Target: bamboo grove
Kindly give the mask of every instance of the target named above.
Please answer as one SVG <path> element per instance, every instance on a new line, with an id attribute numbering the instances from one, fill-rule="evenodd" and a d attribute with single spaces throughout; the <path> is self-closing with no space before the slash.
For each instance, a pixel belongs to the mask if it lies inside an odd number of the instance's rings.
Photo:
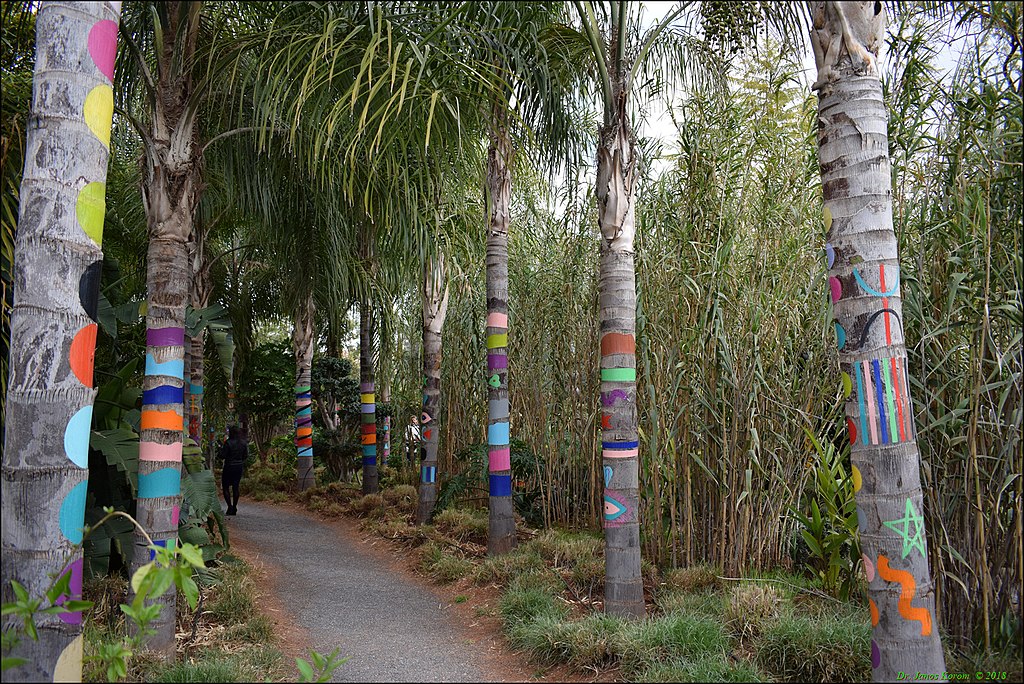
<path id="1" fill-rule="evenodd" d="M 681 3 L 652 19 L 640 3 L 85 3 L 97 19 L 50 44 L 67 3 L 12 3 L 3 9 L 4 602 L 10 579 L 39 591 L 61 568 L 15 561 L 16 547 L 52 559 L 79 546 L 88 473 L 90 502 L 100 496 L 133 511 L 161 546 L 225 519 L 193 502 L 200 482 L 213 482 L 210 455 L 227 425 L 241 422 L 261 460 L 286 452 L 298 492 L 334 477 L 358 481 L 366 495 L 392 483 L 417 484 L 417 524 L 454 502 L 490 510 L 489 553 L 507 553 L 516 543 L 516 524 L 604 530 L 607 613 L 642 618 L 644 568 L 711 565 L 730 577 L 781 568 L 814 576 L 828 593 L 870 606 L 875 680 L 902 670 L 943 670 L 943 650 L 1004 649 L 1021 637 L 1022 530 L 1022 10 L 1015 3 Z M 104 132 L 96 98 L 82 91 L 85 126 L 111 156 L 104 195 L 76 201 L 85 236 L 105 235 L 103 261 L 61 269 L 75 277 L 53 289 L 38 237 L 60 233 L 78 261 L 101 258 L 74 228 L 35 212 L 32 122 L 50 105 L 39 84 L 30 103 L 34 23 L 36 47 L 49 59 L 79 50 L 114 88 Z M 85 568 L 144 565 L 153 556 L 144 534 L 115 529 L 98 548 L 86 546 Z M 48 638 L 30 656 L 47 679 L 74 660 L 79 628 L 64 614 L 42 627 Z M 88 450 L 86 424 L 50 464 L 36 430 L 52 441 L 79 417 L 63 394 L 73 375 L 75 409 L 96 392 Z M 59 517 L 62 538 L 6 521 L 24 520 L 29 497 L 53 499 L 40 510 Z M 33 310 L 73 310 L 74 330 L 37 322 Z M 173 657 L 173 619 L 147 645 Z M 54 391 L 48 417 L 35 417 L 35 391 Z M 28 371 L 49 368 L 52 386 L 36 387 Z M 53 351 L 27 343 L 49 329 Z M 45 491 L 35 476 L 61 470 Z M 105 474 L 125 481 L 93 492 Z"/>

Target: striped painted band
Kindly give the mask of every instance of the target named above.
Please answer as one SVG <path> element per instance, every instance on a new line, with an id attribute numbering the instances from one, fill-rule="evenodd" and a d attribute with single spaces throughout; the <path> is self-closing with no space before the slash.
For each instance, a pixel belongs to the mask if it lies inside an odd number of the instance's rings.
<path id="1" fill-rule="evenodd" d="M 489 492 L 490 496 L 510 496 L 512 492 L 511 479 L 511 475 L 489 475 Z"/>
<path id="2" fill-rule="evenodd" d="M 601 380 L 612 382 L 635 382 L 636 378 L 636 368 L 613 368 L 611 369 L 601 369 Z"/>
<path id="3" fill-rule="evenodd" d="M 602 457 L 610 459 L 638 457 L 638 449 L 634 448 L 635 449 L 613 450 L 602 450 Z"/>
<path id="4" fill-rule="evenodd" d="M 184 346 L 184 329 L 175 327 L 168 327 L 164 328 L 153 328 L 147 329 L 146 340 L 148 346 L 158 347 L 179 346 Z"/>
<path id="5" fill-rule="evenodd" d="M 143 405 L 156 405 L 179 404 L 183 403 L 184 395 L 184 391 L 183 387 L 177 387 L 170 385 L 161 385 L 144 391 L 142 401 Z"/>

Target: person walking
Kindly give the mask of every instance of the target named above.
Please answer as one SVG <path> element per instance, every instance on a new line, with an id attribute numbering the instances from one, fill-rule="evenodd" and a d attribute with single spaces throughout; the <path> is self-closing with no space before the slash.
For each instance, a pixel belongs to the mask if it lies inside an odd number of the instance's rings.
<path id="1" fill-rule="evenodd" d="M 240 484 L 248 454 L 248 441 L 243 437 L 240 429 L 236 426 L 230 426 L 228 439 L 220 448 L 217 459 L 224 461 L 223 471 L 221 476 L 224 499 L 228 506 L 226 515 L 236 515 L 240 489 Z"/>

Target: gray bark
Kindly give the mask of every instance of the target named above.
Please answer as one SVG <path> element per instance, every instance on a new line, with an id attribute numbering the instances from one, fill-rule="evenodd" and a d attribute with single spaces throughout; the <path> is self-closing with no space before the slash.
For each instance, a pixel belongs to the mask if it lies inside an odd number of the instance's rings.
<path id="1" fill-rule="evenodd" d="M 363 480 L 362 490 L 363 494 L 377 493 L 378 488 L 377 445 L 373 355 L 370 325 L 371 308 L 365 300 L 360 307 L 360 388 L 361 410 L 361 433 Z"/>
<path id="2" fill-rule="evenodd" d="M 107 170 L 112 94 L 110 78 L 121 2 L 42 3 L 36 15 L 37 49 L 13 269 L 14 305 L 11 316 L 10 372 L 0 487 L 2 504 L 2 600 L 15 601 L 10 582 L 17 581 L 35 598 L 42 597 L 55 578 L 71 571 L 73 598 L 80 599 L 82 572 L 81 538 L 84 520 L 90 426 L 95 393 L 92 384 L 100 271 L 104 190 Z M 26 658 L 29 663 L 4 672 L 4 681 L 80 681 L 82 662 L 81 612 L 37 616 L 38 641 L 24 635 L 9 655 Z M 14 629 L 21 619 L 13 615 L 2 617 L 3 630 Z"/>
<path id="3" fill-rule="evenodd" d="M 625 98 L 629 87 L 621 74 L 613 83 L 614 108 L 606 112 L 606 120 L 599 132 L 596 195 L 601 236 L 599 281 L 600 297 L 602 448 L 604 485 L 604 521 L 606 548 L 605 612 L 612 615 L 642 617 L 645 613 L 641 568 L 639 519 L 635 336 L 636 299 L 633 242 L 635 231 L 634 189 L 636 169 L 633 134 L 629 124 Z"/>
<path id="4" fill-rule="evenodd" d="M 501 555 L 515 548 L 516 539 L 510 463 L 510 437 L 507 340 L 508 326 L 508 229 L 510 220 L 511 176 L 508 166 L 511 160 L 511 147 L 500 113 L 496 107 L 496 121 L 491 133 L 488 153 L 486 198 L 489 211 L 489 225 L 486 247 L 487 327 L 487 345 L 489 500 L 488 555 Z"/>
<path id="5" fill-rule="evenodd" d="M 180 509 L 180 474 L 182 441 L 184 433 L 184 325 L 191 278 L 187 245 L 192 233 L 194 211 L 201 193 L 201 149 L 197 143 L 197 116 L 186 116 L 186 107 L 194 92 L 190 70 L 173 64 L 188 64 L 196 50 L 198 21 L 178 30 L 187 19 L 188 3 L 168 2 L 162 52 L 157 55 L 156 91 L 145 148 L 145 178 L 141 188 L 149 238 L 147 261 L 147 350 L 140 449 L 138 518 L 156 543 L 170 545 L 177 543 L 177 526 Z M 175 615 L 176 591 L 173 586 L 158 600 L 164 608 L 144 646 L 169 662 L 175 658 Z M 144 537 L 136 531 L 131 572 L 152 560 Z"/>
<path id="6" fill-rule="evenodd" d="M 296 365 L 296 435 L 297 461 L 297 481 L 299 490 L 303 491 L 315 485 L 312 438 L 311 393 L 311 369 L 314 347 L 314 316 L 315 312 L 313 296 L 311 290 L 295 311 L 292 341 Z"/>
<path id="7" fill-rule="evenodd" d="M 844 387 L 855 494 L 873 630 L 871 653 L 874 681 L 895 681 L 898 673 L 943 673 L 945 665 L 935 617 L 933 587 L 929 570 L 916 439 L 903 327 L 899 261 L 893 225 L 886 111 L 876 61 L 885 30 L 884 6 L 873 2 L 815 2 L 811 4 L 813 23 L 811 36 L 818 68 L 818 144 L 827 236 L 826 255 L 836 335 Z"/>
<path id="8" fill-rule="evenodd" d="M 447 309 L 449 292 L 447 287 L 443 256 L 439 255 L 433 259 L 428 259 L 425 265 L 424 281 L 423 322 L 424 379 L 423 410 L 420 419 L 421 443 L 421 476 L 416 517 L 417 524 L 427 523 L 432 516 L 437 497 L 437 456 L 441 421 L 438 412 L 440 389 L 442 344 L 442 331 Z"/>

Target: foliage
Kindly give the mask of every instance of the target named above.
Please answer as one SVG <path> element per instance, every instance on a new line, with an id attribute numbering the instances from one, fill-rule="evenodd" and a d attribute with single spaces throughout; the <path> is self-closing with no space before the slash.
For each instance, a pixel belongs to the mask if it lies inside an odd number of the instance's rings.
<path id="1" fill-rule="evenodd" d="M 294 390 L 295 364 L 290 345 L 284 341 L 267 341 L 254 348 L 249 355 L 247 364 L 238 376 L 236 394 L 236 406 L 238 413 L 248 416 L 249 434 L 261 458 L 265 456 L 271 438 L 278 433 L 282 424 L 294 416 Z"/>
<path id="2" fill-rule="evenodd" d="M 794 509 L 791 514 L 801 523 L 800 535 L 810 551 L 813 559 L 809 565 L 814 574 L 820 577 L 826 590 L 836 592 L 845 600 L 851 597 L 858 587 L 858 571 L 861 561 L 860 547 L 857 534 L 858 523 L 852 471 L 847 473 L 842 460 L 848 460 L 848 443 L 843 439 L 844 447 L 842 454 L 831 442 L 822 443 L 808 431 L 807 436 L 815 448 L 817 459 L 812 467 L 815 476 L 813 488 L 804 493 L 810 501 L 809 515 Z"/>
<path id="3" fill-rule="evenodd" d="M 850 680 L 857 681 L 868 681 L 871 675 L 870 658 L 870 627 L 867 623 L 829 618 L 819 621 L 803 616 L 786 617 L 767 629 L 757 642 L 757 661 L 759 666 L 786 682 Z"/>
<path id="4" fill-rule="evenodd" d="M 130 604 L 121 604 L 120 609 L 138 628 L 120 643 L 106 644 L 94 658 L 105 665 L 108 681 L 118 681 L 127 675 L 129 661 L 140 647 L 147 635 L 154 631 L 148 625 L 159 616 L 163 606 L 155 600 L 174 586 L 184 595 L 190 607 L 195 610 L 199 594 L 198 586 L 192 577 L 194 572 L 205 568 L 201 550 L 187 543 L 158 546 L 146 535 L 153 560 L 139 568 L 131 578 L 133 597 Z M 16 601 L 3 604 L 2 615 L 16 615 L 21 621 L 20 629 L 7 630 L 4 634 L 4 654 L 2 667 L 4 671 L 25 664 L 24 659 L 6 655 L 25 636 L 33 640 L 39 639 L 35 621 L 37 614 L 55 614 L 92 608 L 92 602 L 73 599 L 70 587 L 71 572 L 67 571 L 54 578 L 43 597 L 33 597 L 14 579 L 11 584 Z M 107 508 L 105 517 L 99 521 L 101 526 L 109 518 L 122 517 L 146 534 L 138 522 L 126 514 Z M 86 528 L 84 536 L 88 537 L 93 528 Z"/>
<path id="5" fill-rule="evenodd" d="M 438 492 L 435 514 L 467 500 L 478 500 L 487 493 L 487 444 L 473 444 L 464 448 L 455 458 L 460 467 L 459 471 L 443 482 Z M 523 440 L 513 438 L 510 442 L 511 471 L 513 482 L 513 501 L 516 512 L 530 525 L 539 526 L 543 521 L 543 513 L 540 502 L 542 492 L 535 484 L 537 471 L 542 465 L 538 456 Z"/>
<path id="6" fill-rule="evenodd" d="M 336 648 L 330 654 L 326 656 L 314 650 L 310 651 L 312 665 L 304 659 L 296 657 L 296 665 L 299 672 L 299 682 L 326 682 L 331 681 L 332 673 L 339 667 L 349 660 L 349 657 L 339 657 L 340 649 Z"/>

